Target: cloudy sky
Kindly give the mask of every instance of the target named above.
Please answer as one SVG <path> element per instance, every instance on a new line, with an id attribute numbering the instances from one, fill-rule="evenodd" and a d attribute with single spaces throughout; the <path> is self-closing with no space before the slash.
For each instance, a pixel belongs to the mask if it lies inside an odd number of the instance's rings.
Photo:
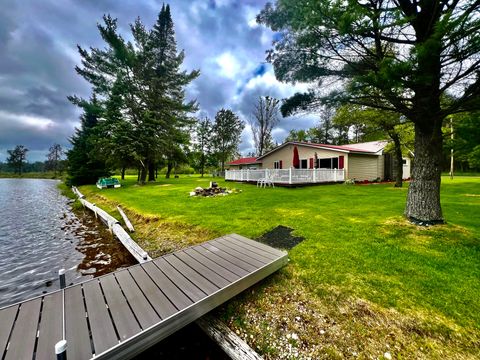
<path id="1" fill-rule="evenodd" d="M 29 161 L 44 160 L 48 149 L 54 142 L 68 147 L 68 140 L 78 123 L 79 110 L 67 101 L 66 96 L 74 94 L 85 97 L 90 95 L 89 85 L 75 73 L 74 66 L 80 62 L 75 45 L 103 47 L 96 25 L 107 12 L 118 19 L 120 31 L 128 39 L 129 24 L 139 15 L 146 27 L 153 26 L 163 1 L 147 0 L 41 0 L 0 0 L 0 161 L 5 161 L 7 150 L 20 143 L 30 149 L 28 156 Z M 255 100 L 259 95 L 270 95 L 281 99 L 290 96 L 296 91 L 305 90 L 305 86 L 283 84 L 276 81 L 271 66 L 265 63 L 265 51 L 270 48 L 275 33 L 255 23 L 255 16 L 263 7 L 266 1 L 258 0 L 177 0 L 170 3 L 179 48 L 186 51 L 185 69 L 200 69 L 201 75 L 188 87 L 188 97 L 198 99 L 201 113 L 213 117 L 221 107 L 230 108 L 246 121 L 250 118 Z M 314 117 L 300 117 L 295 119 L 283 119 L 274 133 L 274 139 L 281 143 L 291 128 L 307 128 L 315 123 Z M 251 133 L 248 125 L 242 135 L 241 150 L 244 154 L 254 149 Z"/>

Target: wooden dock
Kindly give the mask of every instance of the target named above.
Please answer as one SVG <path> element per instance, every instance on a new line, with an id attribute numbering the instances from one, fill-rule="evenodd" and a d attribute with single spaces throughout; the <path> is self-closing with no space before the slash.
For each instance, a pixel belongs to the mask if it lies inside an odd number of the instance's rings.
<path id="1" fill-rule="evenodd" d="M 55 359 L 55 343 L 63 339 L 67 339 L 67 359 L 129 359 L 153 345 L 284 266 L 288 261 L 286 253 L 235 234 L 231 234 L 137 265 L 48 294 L 0 309 L 0 359 L 9 360 Z"/>

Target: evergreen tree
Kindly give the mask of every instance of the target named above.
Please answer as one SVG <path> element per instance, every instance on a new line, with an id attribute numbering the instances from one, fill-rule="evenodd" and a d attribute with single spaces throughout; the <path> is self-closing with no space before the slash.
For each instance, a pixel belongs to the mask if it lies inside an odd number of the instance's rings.
<path id="1" fill-rule="evenodd" d="M 101 152 L 99 143 L 105 136 L 102 132 L 99 123 L 103 110 L 99 101 L 95 95 L 89 101 L 81 100 L 70 96 L 71 101 L 83 109 L 83 113 L 80 118 L 81 122 L 81 127 L 76 129 L 75 133 L 69 140 L 72 145 L 72 149 L 68 151 L 67 156 L 68 161 L 67 178 L 67 183 L 70 185 L 94 184 L 100 177 L 107 177 L 111 175 L 106 163 L 105 156 Z"/>
<path id="2" fill-rule="evenodd" d="M 29 150 L 24 146 L 22 145 L 18 145 L 12 150 L 6 150 L 9 155 L 7 158 L 7 162 L 8 166 L 14 169 L 14 173 L 17 174 L 21 175 L 24 167 L 26 163 L 26 155 Z"/>
<path id="3" fill-rule="evenodd" d="M 218 111 L 215 117 L 215 121 L 213 127 L 213 139 L 212 143 L 214 148 L 216 158 L 221 167 L 221 171 L 223 172 L 225 168 L 225 162 L 229 159 L 233 157 L 238 153 L 238 149 L 241 139 L 241 134 L 246 124 L 236 116 L 230 109 L 222 109 Z"/>

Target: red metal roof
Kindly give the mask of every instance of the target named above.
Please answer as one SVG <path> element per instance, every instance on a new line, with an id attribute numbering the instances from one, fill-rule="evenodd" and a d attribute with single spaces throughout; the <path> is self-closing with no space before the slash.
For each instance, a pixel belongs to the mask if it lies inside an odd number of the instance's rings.
<path id="1" fill-rule="evenodd" d="M 239 165 L 250 164 L 261 163 L 261 161 L 257 161 L 257 158 L 255 157 L 244 157 L 246 158 L 241 158 L 228 163 L 226 164 L 229 165 Z"/>

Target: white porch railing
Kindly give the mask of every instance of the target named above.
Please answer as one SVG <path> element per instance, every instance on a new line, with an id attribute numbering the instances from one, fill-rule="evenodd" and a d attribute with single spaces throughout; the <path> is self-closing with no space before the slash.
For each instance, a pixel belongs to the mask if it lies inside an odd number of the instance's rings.
<path id="1" fill-rule="evenodd" d="M 308 183 L 337 182 L 341 182 L 345 181 L 345 174 L 344 169 L 297 169 L 292 168 L 288 169 L 266 169 L 252 170 L 248 169 L 240 170 L 225 170 L 225 180 L 238 181 L 253 181 L 255 182 L 261 179 L 267 179 L 275 183 L 291 184 Z"/>

